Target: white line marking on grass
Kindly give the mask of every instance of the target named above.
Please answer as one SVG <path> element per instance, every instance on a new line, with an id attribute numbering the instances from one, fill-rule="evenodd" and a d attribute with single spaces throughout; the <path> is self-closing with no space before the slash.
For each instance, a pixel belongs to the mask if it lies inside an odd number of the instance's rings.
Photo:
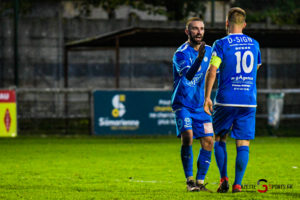
<path id="1" fill-rule="evenodd" d="M 130 182 L 143 183 L 173 183 L 169 181 L 170 182 L 164 181 L 150 180 L 149 181 L 145 180 L 136 180 L 133 179 L 129 180 Z"/>
<path id="2" fill-rule="evenodd" d="M 152 181 L 138 180 L 130 180 L 131 182 L 135 182 L 148 183 L 157 183 L 162 181 L 150 180 Z"/>
<path id="3" fill-rule="evenodd" d="M 292 166 L 292 168 L 297 169 L 298 169 L 298 166 Z"/>
<path id="4" fill-rule="evenodd" d="M 131 182 L 142 183 L 174 183 L 171 181 L 164 181 L 152 180 L 146 181 L 148 180 L 137 180 L 132 179 L 128 180 Z M 214 182 L 212 182 L 208 184 L 217 185 L 220 183 Z M 117 179 L 116 178 L 116 182 L 118 182 L 121 180 Z"/>

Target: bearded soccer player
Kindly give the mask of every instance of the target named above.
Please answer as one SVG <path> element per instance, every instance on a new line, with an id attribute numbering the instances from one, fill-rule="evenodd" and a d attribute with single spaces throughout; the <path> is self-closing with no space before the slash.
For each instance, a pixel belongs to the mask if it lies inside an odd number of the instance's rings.
<path id="1" fill-rule="evenodd" d="M 213 135 L 212 120 L 210 116 L 204 112 L 203 106 L 204 100 L 204 80 L 211 56 L 211 47 L 207 45 L 202 41 L 204 34 L 204 23 L 202 19 L 198 18 L 192 18 L 187 21 L 185 32 L 188 37 L 188 41 L 181 45 L 174 54 L 173 61 L 173 67 L 174 85 L 172 97 L 172 107 L 175 114 L 176 121 L 177 137 L 181 138 L 181 159 L 186 179 L 187 189 L 189 191 L 206 191 L 211 192 L 204 186 L 204 179 L 208 170 L 211 160 L 211 154 L 213 146 Z M 197 169 L 196 181 L 194 180 L 193 173 L 193 154 L 192 147 L 193 139 L 199 139 L 202 147 L 200 150 L 197 162 Z"/>
<path id="2" fill-rule="evenodd" d="M 247 165 L 249 157 L 249 148 L 250 140 L 254 139 L 255 135 L 256 94 L 256 81 L 257 71 L 261 63 L 261 56 L 258 42 L 252 38 L 241 33 L 246 26 L 245 18 L 247 13 L 241 8 L 236 7 L 230 9 L 227 16 L 226 25 L 228 36 L 214 42 L 212 50 L 212 56 L 209 69 L 206 76 L 205 85 L 205 99 L 204 108 L 205 112 L 212 115 L 216 141 L 214 146 L 216 161 L 219 169 L 221 181 L 217 192 L 223 193 L 229 190 L 227 170 L 227 163 L 226 140 L 227 133 L 231 130 L 231 137 L 236 140 L 236 152 L 237 150 L 235 169 L 235 179 L 233 185 L 232 192 L 240 192 L 242 181 Z M 211 92 L 215 79 L 217 70 L 219 70 L 217 91 L 214 106 L 210 98 Z"/>

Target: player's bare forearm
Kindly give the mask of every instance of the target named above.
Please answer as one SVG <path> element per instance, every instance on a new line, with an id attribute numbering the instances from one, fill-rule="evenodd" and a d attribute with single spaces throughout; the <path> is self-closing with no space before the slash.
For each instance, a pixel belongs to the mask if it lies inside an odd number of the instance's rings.
<path id="1" fill-rule="evenodd" d="M 207 114 L 211 115 L 211 114 L 213 111 L 213 104 L 211 98 L 210 98 L 213 85 L 216 77 L 216 73 L 217 69 L 215 66 L 211 65 L 210 66 L 207 72 L 205 79 L 205 95 L 204 110 Z"/>
<path id="2" fill-rule="evenodd" d="M 215 66 L 211 65 L 210 66 L 207 72 L 205 79 L 205 99 L 210 99 L 212 88 L 215 81 L 217 68 Z"/>

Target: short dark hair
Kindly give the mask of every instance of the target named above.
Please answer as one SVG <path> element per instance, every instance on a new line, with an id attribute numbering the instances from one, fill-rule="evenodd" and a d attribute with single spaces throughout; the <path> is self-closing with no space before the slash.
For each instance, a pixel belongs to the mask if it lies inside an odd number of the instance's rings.
<path id="1" fill-rule="evenodd" d="M 245 22 L 246 18 L 246 13 L 242 8 L 236 7 L 234 7 L 229 10 L 227 18 L 229 22 L 236 24 L 241 24 Z"/>
<path id="2" fill-rule="evenodd" d="M 186 29 L 188 29 L 191 22 L 196 21 L 202 21 L 203 23 L 203 19 L 198 17 L 193 17 L 189 18 L 186 22 Z"/>

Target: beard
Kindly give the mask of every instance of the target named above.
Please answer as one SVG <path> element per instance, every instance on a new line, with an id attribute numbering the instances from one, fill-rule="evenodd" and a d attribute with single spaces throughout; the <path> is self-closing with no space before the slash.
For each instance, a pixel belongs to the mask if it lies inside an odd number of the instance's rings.
<path id="1" fill-rule="evenodd" d="M 190 42 L 196 45 L 199 45 L 201 42 L 203 38 L 203 35 L 199 34 L 194 36 L 191 35 L 191 33 L 189 33 Z"/>

